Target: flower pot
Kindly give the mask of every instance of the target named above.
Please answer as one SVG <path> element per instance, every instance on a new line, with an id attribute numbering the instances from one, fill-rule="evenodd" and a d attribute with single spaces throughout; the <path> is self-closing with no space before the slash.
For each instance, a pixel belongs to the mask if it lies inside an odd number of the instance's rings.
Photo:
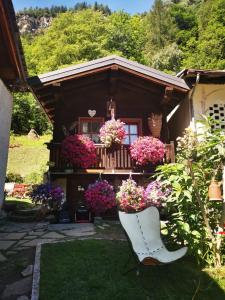
<path id="1" fill-rule="evenodd" d="M 149 129 L 153 137 L 159 138 L 161 133 L 162 123 L 162 114 L 156 115 L 158 114 L 151 114 L 151 115 L 148 119 L 148 123 Z"/>

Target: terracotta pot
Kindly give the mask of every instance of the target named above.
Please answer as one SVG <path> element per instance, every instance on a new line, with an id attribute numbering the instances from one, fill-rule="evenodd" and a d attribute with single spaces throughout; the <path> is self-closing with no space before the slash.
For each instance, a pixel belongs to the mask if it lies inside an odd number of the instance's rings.
<path id="1" fill-rule="evenodd" d="M 162 114 L 151 114 L 149 118 L 148 119 L 148 123 L 149 129 L 153 137 L 159 138 L 161 133 L 162 123 Z"/>

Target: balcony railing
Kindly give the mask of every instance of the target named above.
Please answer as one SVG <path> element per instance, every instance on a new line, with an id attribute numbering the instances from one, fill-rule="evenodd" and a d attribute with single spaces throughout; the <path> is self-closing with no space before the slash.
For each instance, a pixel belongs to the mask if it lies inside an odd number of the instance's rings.
<path id="1" fill-rule="evenodd" d="M 97 158 L 97 163 L 88 169 L 105 170 L 131 170 L 135 168 L 135 162 L 131 159 L 129 149 L 129 145 L 122 145 L 117 149 L 111 150 L 109 151 L 104 145 L 100 144 L 96 144 Z M 61 172 L 71 167 L 65 160 L 61 154 L 61 143 L 48 143 L 48 147 L 50 150 L 50 162 L 51 162 L 49 167 L 50 171 L 55 172 Z M 166 144 L 166 152 L 164 160 L 167 163 L 175 161 L 174 145 L 172 141 L 170 144 Z"/>

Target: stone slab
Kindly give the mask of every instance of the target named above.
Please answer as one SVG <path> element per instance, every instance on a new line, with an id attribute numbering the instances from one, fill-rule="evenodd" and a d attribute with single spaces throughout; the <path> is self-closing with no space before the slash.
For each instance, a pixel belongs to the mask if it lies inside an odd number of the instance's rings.
<path id="1" fill-rule="evenodd" d="M 12 246 L 15 242 L 16 241 L 2 240 L 0 242 L 0 250 L 6 250 Z"/>
<path id="2" fill-rule="evenodd" d="M 23 295 L 24 296 L 20 296 L 15 300 L 29 300 L 29 298 L 27 296 Z"/>
<path id="3" fill-rule="evenodd" d="M 6 285 L 2 295 L 2 300 L 9 299 L 10 299 L 14 296 L 28 294 L 31 290 L 32 280 L 32 276 L 30 276 L 23 279 L 17 281 L 11 284 Z"/>
<path id="4" fill-rule="evenodd" d="M 95 234 L 95 231 L 84 231 L 86 232 L 82 231 L 84 232 L 77 230 L 66 230 L 68 231 L 63 231 L 64 234 L 70 237 L 77 237 L 90 236 Z"/>
<path id="5" fill-rule="evenodd" d="M 60 239 L 65 237 L 65 236 L 56 232 L 49 232 L 45 234 L 41 237 L 43 238 L 56 239 Z"/>
<path id="6" fill-rule="evenodd" d="M 23 244 L 23 246 L 28 247 L 34 247 L 38 245 L 40 243 L 44 243 L 49 242 L 54 240 L 52 239 L 36 239 L 32 240 Z"/>
<path id="7" fill-rule="evenodd" d="M 85 230 L 85 229 L 90 230 L 94 229 L 94 225 L 91 223 L 85 223 L 81 224 L 77 223 L 70 223 L 68 224 L 49 224 L 48 226 L 48 230 L 51 231 L 59 231 L 70 230 L 74 229 Z"/>
<path id="8" fill-rule="evenodd" d="M 39 232 L 39 230 L 37 231 L 33 231 L 29 232 L 29 236 L 39 236 L 43 234 L 44 234 L 44 230 L 41 229 Z"/>
<path id="9" fill-rule="evenodd" d="M 10 233 L 3 239 L 8 240 L 19 240 L 23 238 L 26 234 L 27 233 L 20 233 L 16 232 L 18 233 Z"/>
<path id="10" fill-rule="evenodd" d="M 0 262 L 3 262 L 7 260 L 7 259 L 0 251 Z"/>
<path id="11" fill-rule="evenodd" d="M 21 273 L 22 276 L 24 277 L 31 276 L 33 272 L 33 265 L 31 264 L 32 265 L 28 265 Z"/>

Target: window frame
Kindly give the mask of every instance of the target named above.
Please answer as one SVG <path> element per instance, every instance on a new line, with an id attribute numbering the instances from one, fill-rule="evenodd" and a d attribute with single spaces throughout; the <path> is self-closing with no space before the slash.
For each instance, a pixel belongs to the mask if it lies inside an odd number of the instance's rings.
<path id="1" fill-rule="evenodd" d="M 138 137 L 142 136 L 142 119 L 140 118 L 121 118 L 119 119 L 127 125 L 137 125 L 137 133 Z M 123 144 L 126 145 L 131 145 L 129 144 Z"/>
<path id="2" fill-rule="evenodd" d="M 97 122 L 101 123 L 101 127 L 103 125 L 105 121 L 104 117 L 79 117 L 78 120 L 78 133 L 81 134 L 85 135 L 86 134 L 91 134 L 89 135 L 97 134 L 93 132 L 89 133 L 86 133 L 82 132 L 82 128 L 81 124 L 85 122 L 91 122 L 89 123 L 93 122 Z"/>

